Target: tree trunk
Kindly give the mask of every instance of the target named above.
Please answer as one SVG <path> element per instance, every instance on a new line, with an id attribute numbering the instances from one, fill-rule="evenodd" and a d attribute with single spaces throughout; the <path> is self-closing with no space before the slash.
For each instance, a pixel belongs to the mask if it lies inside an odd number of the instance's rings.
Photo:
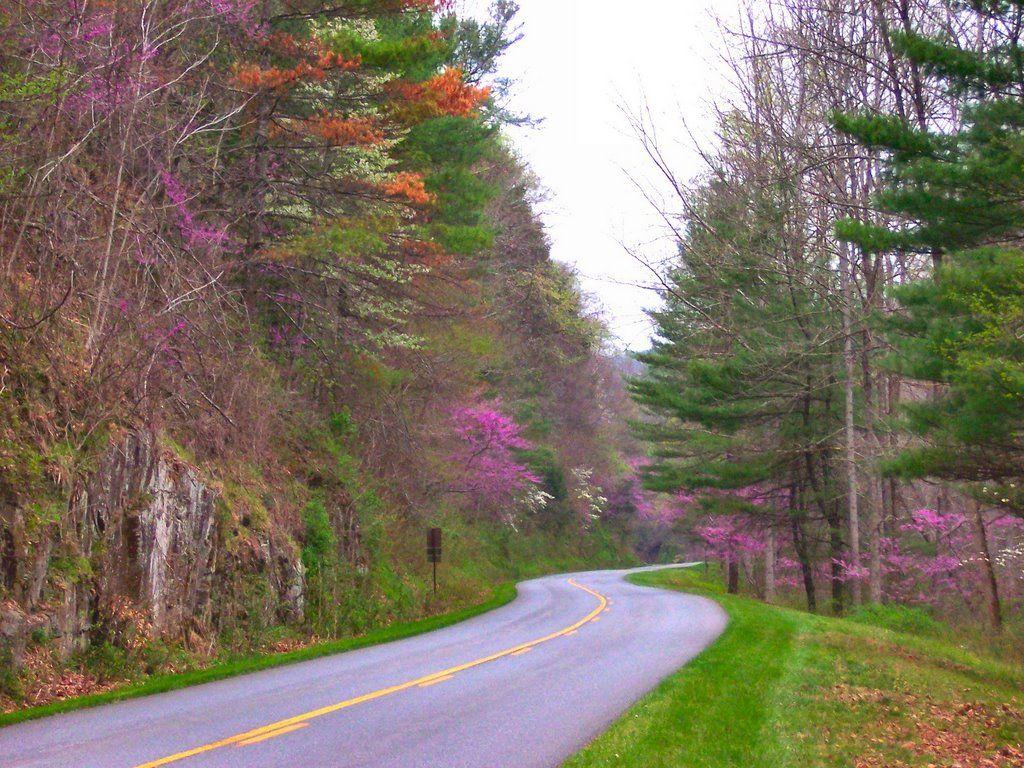
<path id="1" fill-rule="evenodd" d="M 837 615 L 842 614 L 844 599 L 842 561 L 844 553 L 844 545 L 842 535 L 842 515 L 837 505 L 824 498 L 824 485 L 817 481 L 813 457 L 810 452 L 804 451 L 808 482 L 815 496 L 820 514 L 829 527 L 829 553 L 831 564 L 831 609 Z M 822 471 L 827 483 L 827 464 Z"/>
<path id="2" fill-rule="evenodd" d="M 730 556 L 727 568 L 728 573 L 727 582 L 727 592 L 730 594 L 737 594 L 739 591 L 739 569 L 737 561 L 734 557 Z"/>
<path id="3" fill-rule="evenodd" d="M 883 599 L 883 585 L 881 559 L 881 545 L 883 534 L 882 500 L 880 490 L 880 479 L 871 479 L 868 485 L 870 489 L 869 520 L 868 525 L 871 535 L 869 546 L 869 601 L 873 603 L 881 603 Z"/>
<path id="4" fill-rule="evenodd" d="M 842 319 L 844 340 L 844 366 L 845 370 L 844 393 L 844 426 L 847 491 L 847 508 L 850 543 L 850 564 L 855 572 L 859 571 L 861 560 L 856 455 L 854 397 L 855 359 L 852 323 L 852 278 L 848 243 L 842 243 L 840 253 L 840 271 L 843 305 Z M 862 598 L 859 574 L 851 583 L 851 599 L 854 605 L 860 604 Z"/>
<path id="5" fill-rule="evenodd" d="M 770 603 L 774 602 L 776 595 L 775 556 L 775 534 L 774 523 L 768 527 L 764 561 L 765 571 L 765 585 L 764 598 L 766 602 Z"/>
<path id="6" fill-rule="evenodd" d="M 879 528 L 872 538 L 869 565 L 869 577 L 871 581 L 872 599 L 876 596 L 879 603 L 884 597 L 884 589 L 881 550 L 881 537 L 890 530 L 896 530 L 901 491 L 900 485 L 895 478 L 891 477 L 884 482 L 888 492 L 884 494 L 884 505 L 879 518 Z M 901 382 L 899 376 L 891 375 L 887 377 L 885 411 L 886 420 L 890 420 L 899 412 L 901 396 Z M 901 437 L 896 430 L 889 430 L 885 449 L 893 455 L 901 449 Z"/>
<path id="7" fill-rule="evenodd" d="M 808 610 L 813 613 L 817 611 L 816 593 L 813 575 L 813 568 L 811 562 L 802 520 L 798 515 L 792 515 L 791 524 L 794 546 L 801 569 L 806 596 Z"/>
<path id="8" fill-rule="evenodd" d="M 977 502 L 972 502 L 974 531 L 985 588 L 987 608 L 991 627 L 997 632 L 1001 632 L 1003 623 L 1001 602 L 999 594 L 998 583 L 991 556 L 986 529 L 981 507 Z"/>
<path id="9" fill-rule="evenodd" d="M 844 571 L 843 573 L 842 557 L 844 552 L 844 545 L 842 535 L 842 518 L 837 509 L 837 513 L 828 519 L 830 529 L 829 542 L 831 565 L 831 596 L 832 610 L 835 615 L 841 615 L 845 609 Z"/>

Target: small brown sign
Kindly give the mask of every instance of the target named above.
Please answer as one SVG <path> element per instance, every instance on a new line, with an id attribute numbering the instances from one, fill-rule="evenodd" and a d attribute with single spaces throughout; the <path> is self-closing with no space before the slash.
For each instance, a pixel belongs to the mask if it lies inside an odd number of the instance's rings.
<path id="1" fill-rule="evenodd" d="M 442 534 L 441 529 L 435 527 L 428 530 L 427 547 L 427 553 L 429 562 L 435 563 L 440 562 L 442 551 Z"/>
<path id="2" fill-rule="evenodd" d="M 442 530 L 436 526 L 428 530 L 427 543 L 427 551 L 428 561 L 433 564 L 433 590 L 436 595 L 437 592 L 437 563 L 441 561 L 442 547 Z"/>

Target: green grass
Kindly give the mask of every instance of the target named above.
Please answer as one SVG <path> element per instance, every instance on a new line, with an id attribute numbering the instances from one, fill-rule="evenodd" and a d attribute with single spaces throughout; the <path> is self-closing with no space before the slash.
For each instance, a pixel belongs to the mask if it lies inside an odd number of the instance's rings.
<path id="1" fill-rule="evenodd" d="M 316 644 L 287 653 L 254 655 L 183 673 L 151 676 L 142 681 L 100 693 L 56 701 L 46 705 L 22 709 L 0 715 L 0 727 L 51 715 L 174 690 L 257 671 L 313 659 L 369 646 L 407 638 L 446 627 L 505 605 L 517 596 L 515 584 L 506 583 L 497 586 L 489 600 L 469 607 L 409 622 L 395 624 L 374 630 L 360 636 Z"/>
<path id="2" fill-rule="evenodd" d="M 722 593 L 720 586 L 697 571 L 673 570 L 638 574 L 630 578 L 635 583 L 711 595 L 729 612 L 730 626 L 711 647 L 634 706 L 604 734 L 566 763 L 567 768 L 671 766 L 681 768 L 852 768 L 992 765 L 1000 768 L 1024 765 L 1024 752 L 1015 752 L 1024 741 L 1024 670 L 932 637 L 906 634 L 876 626 L 889 618 L 876 611 L 864 613 L 870 623 L 816 616 Z"/>

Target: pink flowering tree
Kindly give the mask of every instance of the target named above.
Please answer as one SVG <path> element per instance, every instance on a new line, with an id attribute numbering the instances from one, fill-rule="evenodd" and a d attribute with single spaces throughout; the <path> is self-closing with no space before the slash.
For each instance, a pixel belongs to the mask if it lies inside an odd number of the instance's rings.
<path id="1" fill-rule="evenodd" d="M 758 556 L 765 550 L 765 542 L 755 521 L 744 515 L 731 515 L 711 518 L 706 523 L 695 528 L 695 533 L 703 542 L 709 555 L 721 560 L 734 561 L 743 555 Z"/>
<path id="2" fill-rule="evenodd" d="M 1016 518 L 988 513 L 980 528 L 972 517 L 957 510 L 945 511 L 923 508 L 912 512 L 909 520 L 903 522 L 893 534 L 883 539 L 884 568 L 888 595 L 899 601 L 927 606 L 942 611 L 966 605 L 977 609 L 982 596 L 988 594 L 990 599 L 1017 602 L 1020 598 L 1022 579 L 1022 560 L 1013 543 L 1024 539 L 1024 522 Z M 985 536 L 985 547 L 981 546 L 980 535 Z"/>
<path id="3" fill-rule="evenodd" d="M 884 563 L 890 595 L 902 601 L 937 606 L 955 594 L 961 599 L 969 599 L 974 589 L 970 564 L 976 554 L 966 516 L 958 512 L 941 512 L 927 507 L 912 512 L 910 519 L 899 526 L 899 536 L 890 536 L 883 541 Z"/>
<path id="4" fill-rule="evenodd" d="M 768 546 L 763 526 L 757 518 L 748 514 L 739 514 L 715 515 L 707 518 L 705 522 L 694 529 L 695 533 L 704 544 L 706 557 L 726 563 L 729 592 L 738 592 L 741 564 L 748 563 L 764 556 Z"/>
<path id="5" fill-rule="evenodd" d="M 746 571 L 748 581 L 762 583 L 763 593 L 768 599 L 773 599 L 776 588 L 776 563 L 779 558 L 779 548 L 775 536 L 778 519 L 775 510 L 788 504 L 787 493 L 755 484 L 735 489 L 706 489 L 676 495 L 678 507 L 685 510 L 704 512 L 700 522 L 691 529 L 703 548 L 704 558 L 720 561 L 726 570 L 729 592 L 739 591 L 741 571 Z M 756 577 L 752 569 L 758 563 L 763 564 L 763 578 Z"/>
<path id="6" fill-rule="evenodd" d="M 522 435 L 522 428 L 509 416 L 503 413 L 501 401 L 492 400 L 457 409 L 451 414 L 453 431 L 457 441 L 457 449 L 448 458 L 458 469 L 459 479 L 454 490 L 467 494 L 477 508 L 496 512 L 501 519 L 511 523 L 515 507 L 522 501 L 525 493 L 541 482 L 516 456 L 517 452 L 528 450 L 533 446 Z"/>
<path id="7" fill-rule="evenodd" d="M 183 239 L 192 247 L 223 248 L 229 244 L 229 236 L 226 227 L 206 224 L 199 221 L 191 208 L 188 192 L 181 181 L 168 171 L 164 169 L 160 174 L 165 193 L 173 208 L 177 225 Z"/>

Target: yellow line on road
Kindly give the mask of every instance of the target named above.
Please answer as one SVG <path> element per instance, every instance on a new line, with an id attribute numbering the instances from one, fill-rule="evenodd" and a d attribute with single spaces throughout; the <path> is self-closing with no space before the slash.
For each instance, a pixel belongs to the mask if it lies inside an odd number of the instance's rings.
<path id="1" fill-rule="evenodd" d="M 592 595 L 598 599 L 598 605 L 582 619 L 567 627 L 540 638 L 506 649 L 484 657 L 403 683 L 388 687 L 347 700 L 329 705 L 252 730 L 135 766 L 135 768 L 156 768 L 234 744 L 258 743 L 264 736 L 270 738 L 308 725 L 307 721 L 405 690 L 442 681 L 457 673 L 521 652 L 525 652 L 542 643 L 575 633 L 579 628 L 592 621 L 607 608 L 608 602 L 607 598 L 594 590 L 580 584 L 573 579 L 568 579 L 571 585 Z"/>
<path id="2" fill-rule="evenodd" d="M 518 656 L 526 653 L 532 650 L 532 648 L 523 648 L 525 649 L 518 650 L 511 654 L 513 656 Z"/>
<path id="3" fill-rule="evenodd" d="M 301 722 L 285 727 L 251 738 L 238 742 L 236 746 L 241 747 L 252 745 L 298 730 L 308 727 L 309 722 Z"/>
<path id="4" fill-rule="evenodd" d="M 428 687 L 448 680 L 452 679 L 453 675 L 446 675 L 446 676 L 438 678 L 425 682 L 419 684 L 419 687 Z"/>

